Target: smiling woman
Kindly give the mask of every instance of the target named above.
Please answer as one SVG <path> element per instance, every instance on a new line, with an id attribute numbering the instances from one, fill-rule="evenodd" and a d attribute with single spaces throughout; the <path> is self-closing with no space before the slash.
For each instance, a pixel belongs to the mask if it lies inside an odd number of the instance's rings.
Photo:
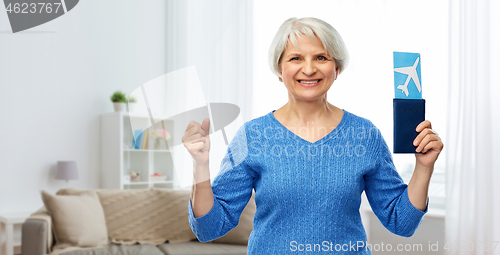
<path id="1" fill-rule="evenodd" d="M 340 72 L 340 67 L 337 65 L 335 60 L 322 45 L 321 40 L 314 35 L 303 35 L 297 38 L 295 44 L 289 39 L 285 50 L 280 57 L 280 61 L 278 65 L 280 69 L 280 75 L 279 79 L 284 83 L 288 91 L 289 103 L 274 112 L 276 119 L 289 129 L 312 125 L 313 128 L 324 128 L 330 131 L 339 124 L 343 114 L 342 110 L 328 103 L 327 98 L 327 93 Z M 320 113 L 316 110 L 319 105 L 325 105 L 328 117 L 326 118 L 311 119 L 315 117 L 305 119 L 305 123 L 302 121 L 294 121 L 292 116 L 286 114 L 295 109 L 310 109 L 316 113 Z M 314 137 L 312 132 L 310 136 L 303 136 L 302 138 L 309 141 L 314 142 L 322 138 L 321 133 L 317 133 Z"/>
<path id="2" fill-rule="evenodd" d="M 329 24 L 321 20 L 313 18 L 290 18 L 282 24 L 274 38 L 269 50 L 269 64 L 272 71 L 285 85 L 288 91 L 288 103 L 273 113 L 277 120 L 289 129 L 308 126 L 312 128 L 324 128 L 331 132 L 339 124 L 343 114 L 342 110 L 327 102 L 327 93 L 339 74 L 345 69 L 349 60 L 349 54 L 340 34 Z M 316 135 L 300 137 L 311 142 L 319 141 L 322 137 L 318 132 Z M 324 107 L 324 111 L 317 111 L 319 107 Z M 303 109 L 302 114 L 294 110 Z"/>
<path id="3" fill-rule="evenodd" d="M 248 254 L 286 254 L 292 251 L 319 251 L 319 244 L 333 244 L 322 248 L 335 247 L 356 254 L 371 254 L 369 247 L 365 247 L 367 239 L 360 215 L 361 194 L 365 192 L 373 211 L 388 230 L 398 235 L 408 237 L 415 232 L 427 210 L 427 191 L 434 164 L 444 144 L 432 129 L 429 121 L 422 122 L 416 129 L 420 133 L 415 142 L 422 154 L 417 154 L 414 173 L 408 185 L 404 183 L 394 166 L 391 153 L 380 132 L 371 121 L 334 106 L 327 101 L 327 93 L 338 76 L 345 68 L 348 61 L 348 54 L 341 37 L 329 24 L 315 18 L 287 19 L 278 31 L 270 48 L 269 61 L 272 70 L 284 84 L 288 92 L 288 101 L 284 106 L 265 115 L 247 122 L 240 128 L 231 143 L 221 165 L 221 169 L 211 185 L 208 166 L 210 146 L 209 119 L 205 119 L 202 124 L 192 121 L 186 129 L 182 141 L 194 160 L 193 172 L 194 180 L 189 206 L 189 220 L 193 231 L 200 241 L 204 242 L 219 238 L 235 227 L 244 208 L 255 190 L 256 210 L 253 229 L 248 242 Z M 266 136 L 269 128 L 287 136 Z M 327 133 L 311 132 L 325 128 Z M 307 130 L 305 136 L 296 130 Z M 351 248 L 351 244 L 363 244 Z"/>
<path id="4" fill-rule="evenodd" d="M 291 18 L 283 23 L 270 46 L 269 55 L 269 64 L 271 69 L 285 85 L 288 91 L 288 103 L 273 113 L 277 120 L 290 130 L 299 127 L 323 128 L 330 132 L 341 122 L 343 111 L 327 102 L 327 93 L 339 74 L 346 68 L 349 58 L 348 51 L 339 33 L 327 23 L 315 18 Z M 303 136 L 296 134 L 307 141 L 314 142 L 319 140 L 323 137 L 319 132 L 314 135 L 311 131 L 311 135 Z M 324 111 L 318 111 L 319 107 L 324 107 Z M 302 109 L 306 112 L 299 113 L 298 109 Z M 302 114 L 305 118 L 298 116 Z"/>

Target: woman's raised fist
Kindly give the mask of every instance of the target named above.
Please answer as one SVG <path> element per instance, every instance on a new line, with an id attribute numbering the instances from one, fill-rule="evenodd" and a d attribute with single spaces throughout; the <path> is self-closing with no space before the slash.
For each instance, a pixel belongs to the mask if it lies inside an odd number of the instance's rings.
<path id="1" fill-rule="evenodd" d="M 199 122 L 191 121 L 187 127 L 182 139 L 183 144 L 186 147 L 196 163 L 196 164 L 201 165 L 208 164 L 209 160 L 210 140 L 209 136 L 210 120 L 207 118 L 205 118 L 200 126 Z"/>

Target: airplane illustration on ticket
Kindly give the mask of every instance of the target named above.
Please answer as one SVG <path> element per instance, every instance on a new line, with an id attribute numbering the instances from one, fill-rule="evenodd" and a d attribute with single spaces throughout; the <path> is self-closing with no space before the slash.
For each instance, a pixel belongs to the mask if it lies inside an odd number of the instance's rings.
<path id="1" fill-rule="evenodd" d="M 421 79 L 420 62 L 420 54 L 416 53 L 394 52 L 394 71 L 395 93 L 395 98 L 412 99 L 421 99 L 422 97 Z"/>

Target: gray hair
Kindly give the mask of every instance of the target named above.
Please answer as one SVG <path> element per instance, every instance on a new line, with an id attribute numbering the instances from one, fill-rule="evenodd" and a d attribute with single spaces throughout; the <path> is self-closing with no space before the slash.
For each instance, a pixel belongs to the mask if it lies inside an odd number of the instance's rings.
<path id="1" fill-rule="evenodd" d="M 317 36 L 323 45 L 328 54 L 335 59 L 335 63 L 340 73 L 346 68 L 349 60 L 349 54 L 342 38 L 338 32 L 329 24 L 317 18 L 304 18 L 298 19 L 294 17 L 285 21 L 281 26 L 276 34 L 270 47 L 268 57 L 269 65 L 273 73 L 281 78 L 280 62 L 289 39 L 296 48 L 297 46 L 297 36 L 306 35 L 313 39 Z"/>

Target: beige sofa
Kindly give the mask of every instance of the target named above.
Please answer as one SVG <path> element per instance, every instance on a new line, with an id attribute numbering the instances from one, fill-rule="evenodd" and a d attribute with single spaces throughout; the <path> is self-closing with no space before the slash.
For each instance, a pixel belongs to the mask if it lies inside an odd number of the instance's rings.
<path id="1" fill-rule="evenodd" d="M 167 190 L 159 189 L 137 190 L 106 190 L 60 189 L 55 196 L 43 191 L 42 196 L 45 206 L 30 216 L 22 226 L 22 255 L 29 255 L 98 255 L 102 254 L 119 255 L 132 254 L 136 255 L 191 254 L 246 254 L 248 238 L 253 227 L 252 223 L 255 210 L 254 195 L 241 215 L 238 226 L 219 239 L 205 243 L 199 242 L 189 226 L 187 211 L 190 191 L 186 190 Z"/>

